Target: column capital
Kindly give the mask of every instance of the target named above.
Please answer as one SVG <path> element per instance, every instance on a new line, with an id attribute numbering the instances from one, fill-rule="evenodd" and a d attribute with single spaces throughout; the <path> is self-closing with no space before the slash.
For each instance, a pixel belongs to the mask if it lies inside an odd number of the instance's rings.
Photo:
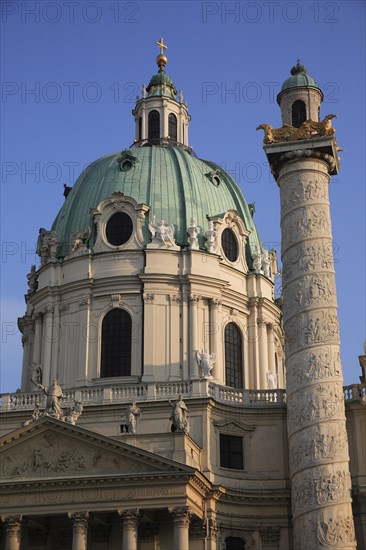
<path id="1" fill-rule="evenodd" d="M 3 523 L 4 523 L 6 527 L 6 531 L 8 534 L 15 535 L 19 533 L 21 528 L 22 522 L 22 515 L 10 515 L 8 516 L 1 516 L 1 519 Z"/>
<path id="2" fill-rule="evenodd" d="M 173 522 L 179 526 L 180 527 L 188 527 L 190 522 L 190 518 L 192 514 L 188 506 L 183 506 L 181 507 L 173 508 L 171 507 L 168 509 L 173 518 Z"/>
<path id="3" fill-rule="evenodd" d="M 200 295 L 195 294 L 191 294 L 189 297 L 189 301 L 192 303 L 198 303 L 202 298 L 202 296 Z"/>
<path id="4" fill-rule="evenodd" d="M 85 526 L 85 524 L 87 524 L 89 516 L 89 512 L 87 511 L 79 511 L 72 513 L 68 513 L 68 517 L 72 520 L 74 524 L 77 524 L 81 526 Z"/>
<path id="5" fill-rule="evenodd" d="M 129 528 L 135 528 L 138 520 L 139 514 L 139 509 L 132 509 L 128 510 L 117 510 L 118 513 L 122 521 L 124 527 Z"/>
<path id="6" fill-rule="evenodd" d="M 219 298 L 210 298 L 209 303 L 210 307 L 214 308 L 218 308 L 220 307 L 222 302 L 221 301 Z"/>

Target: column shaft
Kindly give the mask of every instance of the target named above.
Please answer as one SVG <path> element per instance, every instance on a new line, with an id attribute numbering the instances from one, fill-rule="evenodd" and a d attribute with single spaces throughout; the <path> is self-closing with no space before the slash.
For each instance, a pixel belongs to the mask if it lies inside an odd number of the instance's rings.
<path id="1" fill-rule="evenodd" d="M 121 518 L 123 527 L 122 550 L 137 550 L 137 536 L 138 520 L 139 512 L 137 509 L 135 510 L 118 511 Z"/>
<path id="2" fill-rule="evenodd" d="M 189 533 L 190 513 L 188 507 L 182 507 L 173 509 L 171 507 L 169 510 L 173 517 L 174 531 L 174 550 L 189 550 Z"/>
<path id="3" fill-rule="evenodd" d="M 72 550 L 87 550 L 87 545 L 88 523 L 88 512 L 78 512 L 69 514 L 69 518 L 73 521 L 73 529 Z"/>
<path id="4" fill-rule="evenodd" d="M 281 195 L 282 260 L 283 268 L 283 311 L 286 348 L 288 428 L 294 535 L 294 547 L 298 550 L 322 550 L 326 547 L 348 549 L 355 548 L 353 521 L 351 505 L 351 487 L 348 462 L 348 450 L 339 346 L 339 338 L 328 192 L 329 175 L 327 162 L 319 158 L 312 157 L 307 157 L 285 163 L 280 169 L 278 179 Z"/>

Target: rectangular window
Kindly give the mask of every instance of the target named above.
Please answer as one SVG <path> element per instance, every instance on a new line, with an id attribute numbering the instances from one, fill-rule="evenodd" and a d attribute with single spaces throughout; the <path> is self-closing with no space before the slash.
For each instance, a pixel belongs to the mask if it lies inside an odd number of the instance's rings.
<path id="1" fill-rule="evenodd" d="M 235 436 L 224 434 L 220 434 L 220 466 L 225 468 L 236 469 L 243 469 L 243 438 L 239 436 Z"/>

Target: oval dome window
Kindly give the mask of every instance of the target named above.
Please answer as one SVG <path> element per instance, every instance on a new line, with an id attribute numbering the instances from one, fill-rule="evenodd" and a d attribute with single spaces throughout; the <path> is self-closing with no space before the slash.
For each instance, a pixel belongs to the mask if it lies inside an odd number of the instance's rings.
<path id="1" fill-rule="evenodd" d="M 106 236 L 109 243 L 115 246 L 119 246 L 125 244 L 130 238 L 132 234 L 133 228 L 133 224 L 131 218 L 127 214 L 123 213 L 114 213 L 110 218 L 107 223 L 106 228 Z"/>
<path id="2" fill-rule="evenodd" d="M 235 262 L 238 257 L 238 246 L 236 237 L 234 233 L 231 229 L 227 228 L 222 232 L 221 240 L 223 251 L 227 259 L 231 262 Z"/>

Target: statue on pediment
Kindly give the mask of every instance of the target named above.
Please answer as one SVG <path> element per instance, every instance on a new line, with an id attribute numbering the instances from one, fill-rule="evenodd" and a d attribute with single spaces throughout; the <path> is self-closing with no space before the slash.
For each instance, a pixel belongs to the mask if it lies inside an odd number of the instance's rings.
<path id="1" fill-rule="evenodd" d="M 61 386 L 58 383 L 57 379 L 53 379 L 51 383 L 48 388 L 47 388 L 41 384 L 34 384 L 41 389 L 46 396 L 46 409 L 43 415 L 48 416 L 59 419 L 62 419 L 64 415 L 60 404 L 62 397 L 64 397 Z"/>

